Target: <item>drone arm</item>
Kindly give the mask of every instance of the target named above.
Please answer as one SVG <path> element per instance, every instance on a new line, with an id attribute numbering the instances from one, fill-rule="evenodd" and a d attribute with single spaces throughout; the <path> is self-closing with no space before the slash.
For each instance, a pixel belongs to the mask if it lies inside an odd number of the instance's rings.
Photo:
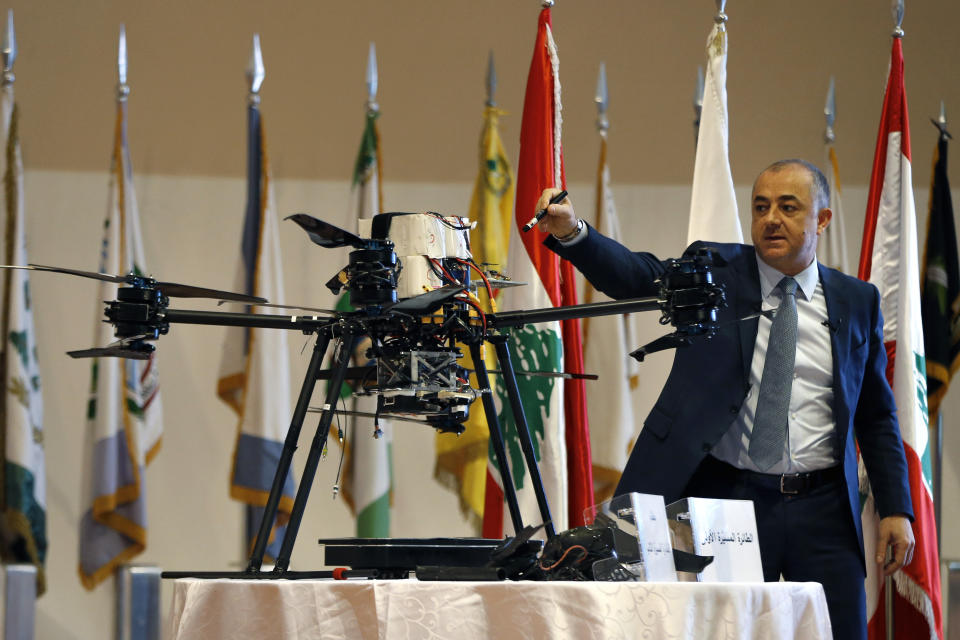
<path id="1" fill-rule="evenodd" d="M 223 326 L 238 326 L 242 327 L 312 331 L 327 326 L 336 321 L 330 318 L 314 316 L 298 316 L 263 314 L 200 311 L 196 310 L 185 310 L 165 309 L 163 318 L 166 322 L 180 324 L 193 324 Z"/>
<path id="2" fill-rule="evenodd" d="M 546 308 L 495 313 L 486 315 L 488 325 L 497 328 L 505 328 L 518 325 L 557 321 L 568 319 L 622 314 L 641 311 L 660 310 L 660 300 L 656 297 L 646 297 L 628 300 L 603 302 L 551 308 Z"/>

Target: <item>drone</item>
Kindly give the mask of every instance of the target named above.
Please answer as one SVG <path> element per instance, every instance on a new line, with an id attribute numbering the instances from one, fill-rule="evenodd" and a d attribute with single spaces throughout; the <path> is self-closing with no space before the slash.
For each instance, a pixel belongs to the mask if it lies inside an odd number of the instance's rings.
<path id="1" fill-rule="evenodd" d="M 707 250 L 665 262 L 656 297 L 551 308 L 486 313 L 474 292 L 482 285 L 492 299 L 494 287 L 517 286 L 511 280 L 489 276 L 473 260 L 468 249 L 471 224 L 463 218 L 432 213 L 397 213 L 382 213 L 361 224 L 365 238 L 303 213 L 289 216 L 315 244 L 328 249 L 351 247 L 348 264 L 325 283 L 331 293 L 349 293 L 352 311 L 332 311 L 272 304 L 257 296 L 162 281 L 134 274 L 114 275 L 42 265 L 6 266 L 86 277 L 119 284 L 116 300 L 105 301 L 104 320 L 114 326 L 116 343 L 67 353 L 73 358 L 110 357 L 149 359 L 156 349 L 152 343 L 168 333 L 171 324 L 195 324 L 303 331 L 316 337 L 255 542 L 244 572 L 164 572 L 164 577 L 271 578 L 308 577 L 288 570 L 291 553 L 344 382 L 353 381 L 356 394 L 377 396 L 376 418 L 418 419 L 441 432 L 461 433 L 473 402 L 480 399 L 489 427 L 491 444 L 503 481 L 506 503 L 516 533 L 524 529 L 487 368 L 480 349 L 485 343 L 493 345 L 547 538 L 556 537 L 530 433 L 525 418 L 509 347 L 510 330 L 530 324 L 659 309 L 661 324 L 672 325 L 674 331 L 630 354 L 640 360 L 653 351 L 689 345 L 694 339 L 712 337 L 718 328 L 717 311 L 725 302 L 723 287 L 712 280 L 713 255 Z M 268 540 L 307 412 L 319 411 L 320 417 L 300 481 L 284 540 L 271 572 L 261 571 Z M 279 315 L 245 312 L 170 309 L 170 298 L 204 298 L 314 312 L 323 315 Z M 318 380 L 329 380 L 322 409 L 312 409 L 309 404 Z M 469 371 L 459 363 L 465 349 L 471 354 L 478 387 L 469 385 Z M 351 359 L 358 345 L 364 346 L 367 365 L 351 367 Z M 333 344 L 330 369 L 323 369 L 324 357 Z"/>

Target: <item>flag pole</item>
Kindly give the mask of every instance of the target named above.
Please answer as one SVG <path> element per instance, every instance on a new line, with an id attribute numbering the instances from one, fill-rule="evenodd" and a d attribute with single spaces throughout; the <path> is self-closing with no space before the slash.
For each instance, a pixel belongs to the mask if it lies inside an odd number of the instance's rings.
<path id="1" fill-rule="evenodd" d="M 486 96 L 487 94 L 485 105 L 488 107 L 496 107 L 495 95 L 497 86 L 497 79 L 493 52 L 492 48 L 489 52 L 488 61 L 488 67 L 486 77 Z"/>
<path id="2" fill-rule="evenodd" d="M 369 46 L 368 60 L 366 72 L 366 76 L 367 98 L 366 107 L 369 113 L 379 113 L 379 106 L 377 102 L 378 84 L 378 72 L 375 43 L 371 42 Z"/>
<path id="3" fill-rule="evenodd" d="M 259 33 L 253 33 L 251 51 L 245 72 L 248 88 L 247 105 L 251 108 L 248 113 L 248 128 L 250 119 L 257 117 L 253 110 L 258 110 L 260 102 L 260 89 L 265 76 L 265 72 L 260 44 Z M 258 524 L 256 537 L 252 537 L 252 530 L 253 510 L 249 504 L 244 504 L 241 508 L 244 515 L 245 525 L 241 530 L 241 558 L 248 555 L 252 546 L 256 553 L 259 548 L 258 541 L 263 536 L 268 542 L 276 517 L 268 517 L 269 509 L 265 507 L 262 519 Z M 247 194 L 249 200 L 250 192 L 250 179 L 248 166 L 248 175 Z M 247 340 L 252 334 L 252 329 L 248 329 Z M 252 288 L 253 284 L 248 278 L 247 286 Z M 276 513 L 277 506 L 273 506 L 273 513 Z M 248 150 L 248 164 L 250 163 Z M 270 502 L 270 495 L 266 501 Z M 264 545 L 265 554 L 267 545 Z M 247 144 L 252 144 L 248 139 Z M 254 290 L 250 289 L 251 295 Z M 247 307 L 248 313 L 251 308 Z"/>
<path id="4" fill-rule="evenodd" d="M 371 41 L 369 45 L 368 58 L 365 80 L 367 90 L 366 113 L 368 118 L 376 118 L 379 113 L 379 105 L 377 101 L 379 79 L 375 43 Z M 383 187 L 381 178 L 382 168 L 378 141 L 376 147 L 376 155 L 377 193 L 379 213 L 383 211 Z M 355 396 L 352 403 L 356 404 L 357 400 Z M 377 427 L 375 432 L 379 435 L 380 431 Z"/>
<path id="5" fill-rule="evenodd" d="M 125 25 L 121 23 L 119 32 L 117 65 L 118 75 L 118 82 L 116 90 L 118 102 L 122 102 L 126 101 L 130 93 L 130 89 L 127 83 L 127 71 L 128 67 L 127 54 L 127 47 L 125 31 Z"/>
<path id="6" fill-rule="evenodd" d="M 834 127 L 836 115 L 835 78 L 831 75 L 825 103 L 824 112 L 826 126 L 824 133 L 824 142 L 828 145 L 832 145 L 835 141 L 836 137 Z"/>
<path id="7" fill-rule="evenodd" d="M 609 121 L 607 116 L 607 112 L 609 101 L 605 63 L 601 61 L 599 67 L 596 91 L 594 101 L 597 108 L 597 119 L 596 123 L 597 129 L 602 137 L 606 137 L 609 126 Z"/>
<path id="8" fill-rule="evenodd" d="M 605 66 L 605 62 L 601 61 L 599 66 L 594 101 L 596 105 L 597 113 L 596 126 L 600 139 L 601 146 L 599 171 L 602 172 L 606 162 L 606 149 L 607 137 L 610 124 L 607 114 L 609 99 Z M 598 230 L 602 228 L 603 209 L 600 205 L 604 197 L 602 185 L 598 180 L 596 198 L 596 218 L 593 223 Z M 584 353 L 587 353 L 590 319 L 586 318 L 582 320 L 583 344 Z M 584 291 L 584 298 L 587 303 L 593 302 L 595 290 L 587 281 Z"/>
<path id="9" fill-rule="evenodd" d="M 942 467 L 943 423 L 942 406 L 937 413 L 935 432 L 933 440 L 933 497 L 939 555 L 942 547 L 941 536 L 941 517 Z M 936 126 L 940 134 L 940 138 L 953 139 L 947 128 L 947 120 L 944 101 L 941 99 L 939 117 L 930 121 Z"/>
<path id="10" fill-rule="evenodd" d="M 265 71 L 263 63 L 259 34 L 255 32 L 252 37 L 252 46 L 250 58 L 245 73 L 248 83 L 249 93 L 248 98 L 250 106 L 258 105 L 260 101 L 260 97 L 259 93 L 265 76 Z"/>
<path id="11" fill-rule="evenodd" d="M 0 53 L 2 56 L 3 72 L 2 77 L 2 86 L 9 86 L 14 83 L 15 77 L 12 69 L 17 56 L 17 50 L 14 26 L 13 10 L 9 8 L 7 18 L 7 27 L 3 34 L 2 49 Z"/>
<path id="12" fill-rule="evenodd" d="M 885 576 L 884 584 L 885 618 L 886 626 L 885 628 L 887 640 L 895 640 L 894 623 L 895 625 L 894 612 L 894 589 L 892 576 Z M 902 39 L 905 34 L 902 25 L 904 14 L 904 0 L 893 0 L 891 9 L 895 24 L 892 34 L 892 38 Z"/>

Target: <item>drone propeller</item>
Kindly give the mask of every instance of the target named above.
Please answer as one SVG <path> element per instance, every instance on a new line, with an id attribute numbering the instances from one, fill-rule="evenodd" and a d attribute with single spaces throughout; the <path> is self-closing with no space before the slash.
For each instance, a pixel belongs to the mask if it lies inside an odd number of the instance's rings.
<path id="1" fill-rule="evenodd" d="M 30 264 L 26 266 L 16 265 L 0 265 L 0 268 L 6 268 L 53 272 L 83 277 L 120 284 L 128 284 L 134 286 L 156 288 L 169 297 L 204 298 L 216 298 L 234 301 L 251 303 L 266 302 L 266 299 L 260 297 L 170 282 L 162 282 L 133 274 L 122 275 L 124 276 L 34 264 Z"/>
<path id="2" fill-rule="evenodd" d="M 326 248 L 335 248 L 349 245 L 358 249 L 366 247 L 365 241 L 356 235 L 304 213 L 289 215 L 285 220 L 292 220 L 308 233 L 311 240 L 315 243 Z"/>
<path id="3" fill-rule="evenodd" d="M 66 353 L 72 358 L 115 357 L 139 360 L 148 360 L 155 350 L 154 346 L 143 341 L 148 335 L 144 334 L 119 340 L 105 347 L 71 351 Z"/>

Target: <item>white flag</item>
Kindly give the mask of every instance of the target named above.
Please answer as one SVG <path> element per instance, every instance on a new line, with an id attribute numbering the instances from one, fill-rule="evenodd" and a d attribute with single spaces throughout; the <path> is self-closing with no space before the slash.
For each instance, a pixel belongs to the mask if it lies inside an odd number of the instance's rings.
<path id="1" fill-rule="evenodd" d="M 216 393 L 238 413 L 238 427 L 230 483 L 230 496 L 250 506 L 247 515 L 247 543 L 252 542 L 257 533 L 279 461 L 291 417 L 290 370 L 286 330 L 229 327 L 224 344 Z M 248 198 L 234 291 L 269 299 L 270 303 L 284 304 L 284 293 L 277 214 L 260 113 L 257 105 L 248 108 Z M 292 471 L 287 473 L 277 512 L 284 521 L 292 512 L 294 497 Z M 282 538 L 274 528 L 272 534 L 273 542 L 267 551 L 275 559 Z M 256 309 L 259 314 L 283 313 L 279 309 L 264 307 Z M 243 311 L 243 305 L 235 303 L 233 311 Z"/>
<path id="2" fill-rule="evenodd" d="M 43 593 L 45 582 L 43 568 L 47 549 L 43 412 L 36 339 L 32 314 L 29 274 L 27 270 L 4 270 L 0 282 L 3 304 L 3 409 L 4 475 L 2 555 L 6 561 L 32 563 L 38 567 L 38 593 Z M 4 153 L 0 161 L 0 174 L 7 178 L 0 182 L 6 233 L 2 236 L 5 264 L 27 265 L 23 192 L 23 171 L 18 132 L 18 114 L 12 85 L 6 84 L 0 91 L 0 147 Z"/>
<path id="3" fill-rule="evenodd" d="M 843 213 L 841 198 L 841 189 L 837 158 L 834 147 L 831 143 L 827 148 L 827 159 L 829 163 L 827 175 L 830 191 L 830 202 L 829 206 L 833 214 L 830 223 L 824 231 L 820 238 L 817 251 L 820 262 L 850 275 Z"/>
<path id="4" fill-rule="evenodd" d="M 119 565 L 128 562 L 145 549 L 147 534 L 144 469 L 159 450 L 162 432 L 162 415 L 156 353 L 147 361 L 107 357 L 93 360 L 88 410 L 83 485 L 88 494 L 86 511 L 80 523 L 80 578 L 86 588 L 91 589 L 108 577 Z M 146 272 L 143 247 L 126 136 L 126 99 L 118 100 L 107 218 L 105 222 L 99 271 L 114 274 L 134 273 L 142 275 Z M 102 322 L 102 308 L 97 309 L 93 345 L 104 346 L 114 341 L 112 325 Z M 118 287 L 115 283 L 101 282 L 97 300 L 116 300 Z"/>
<path id="5" fill-rule="evenodd" d="M 596 503 L 612 497 L 639 429 L 634 414 L 630 391 L 638 384 L 638 362 L 627 355 L 635 346 L 628 314 L 589 318 L 584 321 L 585 345 L 585 372 L 599 374 L 599 380 L 593 383 L 593 391 L 588 408 L 591 428 L 591 449 Z M 604 236 L 620 241 L 620 228 L 610 184 L 610 172 L 606 161 L 607 139 L 604 132 L 601 139 L 601 151 L 597 189 L 597 228 Z M 585 302 L 599 302 L 598 293 L 587 283 Z"/>
<path id="6" fill-rule="evenodd" d="M 721 242 L 744 242 L 738 211 L 729 159 L 729 121 L 727 107 L 726 81 L 727 37 L 725 26 L 722 22 L 714 25 L 707 42 L 707 60 L 702 111 L 696 153 L 687 240 L 688 245 L 697 240 Z"/>
<path id="7" fill-rule="evenodd" d="M 343 496 L 355 513 L 357 520 L 357 536 L 362 537 L 390 537 L 390 510 L 392 486 L 392 430 L 384 420 L 380 420 L 381 436 L 375 439 L 373 419 L 352 416 L 348 420 L 346 459 L 343 472 Z M 358 219 L 370 218 L 381 212 L 380 183 L 379 141 L 376 123 L 378 112 L 369 109 L 355 169 L 351 199 Z M 376 410 L 376 398 L 372 396 L 358 396 L 352 409 L 373 414 Z M 365 364 L 361 346 L 353 356 L 358 364 Z M 342 308 L 347 301 L 344 295 L 338 308 Z"/>

